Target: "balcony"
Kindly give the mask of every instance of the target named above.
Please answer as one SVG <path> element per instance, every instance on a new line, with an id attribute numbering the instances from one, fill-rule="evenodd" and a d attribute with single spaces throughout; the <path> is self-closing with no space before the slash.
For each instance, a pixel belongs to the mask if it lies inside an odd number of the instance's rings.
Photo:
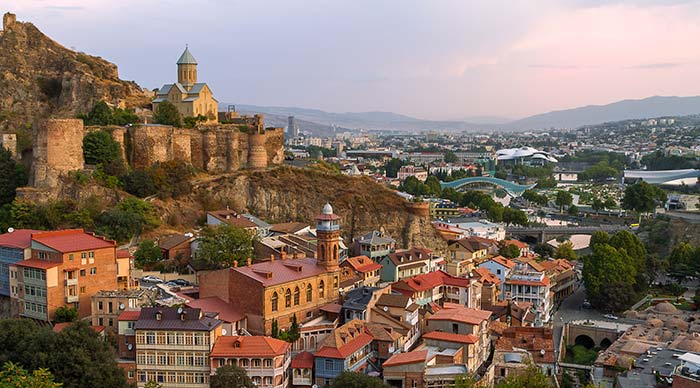
<path id="1" fill-rule="evenodd" d="M 76 278 L 72 278 L 74 279 L 65 279 L 64 283 L 66 287 L 67 286 L 77 286 L 78 284 L 78 279 Z"/>
<path id="2" fill-rule="evenodd" d="M 67 303 L 74 303 L 79 302 L 79 296 L 75 295 L 65 296 L 66 302 Z"/>

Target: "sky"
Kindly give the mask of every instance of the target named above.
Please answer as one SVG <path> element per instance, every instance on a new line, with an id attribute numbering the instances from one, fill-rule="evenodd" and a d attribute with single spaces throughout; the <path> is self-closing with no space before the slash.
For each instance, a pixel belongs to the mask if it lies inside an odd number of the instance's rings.
<path id="1" fill-rule="evenodd" d="M 12 11 L 20 21 L 29 21 L 64 46 L 104 58 L 118 65 L 120 76 L 151 89 L 176 80 L 176 61 L 187 43 L 198 62 L 199 81 L 208 83 L 220 102 L 274 106 L 293 106 L 337 112 L 387 111 L 428 119 L 459 119 L 487 116 L 518 118 L 548 111 L 657 95 L 700 96 L 700 0 L 353 0 L 3 0 L 0 12 Z"/>

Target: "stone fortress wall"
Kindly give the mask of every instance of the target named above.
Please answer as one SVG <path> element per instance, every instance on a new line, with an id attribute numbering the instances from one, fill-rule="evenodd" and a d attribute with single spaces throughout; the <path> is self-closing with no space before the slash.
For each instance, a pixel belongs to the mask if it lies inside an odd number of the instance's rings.
<path id="1" fill-rule="evenodd" d="M 258 169 L 284 163 L 284 128 L 263 128 L 264 119 L 262 115 L 235 117 L 224 124 L 204 124 L 192 129 L 180 128 L 163 125 L 143 125 L 126 128 L 122 127 L 112 127 L 106 128 L 121 146 L 123 157 L 132 168 L 144 168 L 159 162 L 177 160 L 189 163 L 196 168 L 212 174 L 219 174 L 232 172 L 246 168 Z M 85 134 L 102 127 L 85 127 L 81 119 L 49 119 L 37 122 L 34 127 L 34 145 L 30 185 L 36 188 L 51 188 L 57 186 L 59 178 L 69 172 L 84 169 L 82 142 Z"/>

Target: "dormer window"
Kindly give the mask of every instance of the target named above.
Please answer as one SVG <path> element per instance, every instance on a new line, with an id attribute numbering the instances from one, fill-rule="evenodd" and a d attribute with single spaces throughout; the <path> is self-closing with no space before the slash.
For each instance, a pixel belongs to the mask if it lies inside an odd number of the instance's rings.
<path id="1" fill-rule="evenodd" d="M 161 311 L 157 311 L 155 315 L 155 319 L 158 321 L 162 320 L 162 313 Z"/>
<path id="2" fill-rule="evenodd" d="M 236 348 L 240 348 L 241 346 L 241 345 L 240 341 L 236 341 L 235 343 L 234 341 L 233 347 Z"/>

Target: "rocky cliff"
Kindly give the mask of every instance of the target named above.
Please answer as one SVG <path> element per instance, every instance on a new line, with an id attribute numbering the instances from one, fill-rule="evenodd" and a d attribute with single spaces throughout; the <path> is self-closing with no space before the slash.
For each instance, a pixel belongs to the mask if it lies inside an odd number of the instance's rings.
<path id="1" fill-rule="evenodd" d="M 67 49 L 44 34 L 31 23 L 16 22 L 13 14 L 6 14 L 3 20 L 3 29 L 0 33 L 0 129 L 33 123 L 33 119 L 52 116 L 61 117 L 74 117 L 78 114 L 88 112 L 97 101 L 104 100 L 114 105 L 129 107 L 148 106 L 149 98 L 136 83 L 120 80 L 116 65 L 103 59 Z"/>
<path id="2" fill-rule="evenodd" d="M 313 223 L 325 202 L 331 203 L 335 211 L 341 218 L 341 232 L 349 245 L 352 236 L 357 236 L 373 230 L 382 230 L 397 240 L 398 245 L 403 247 L 422 246 L 441 251 L 447 247 L 431 224 L 428 216 L 418 214 L 411 204 L 387 188 L 367 178 L 352 177 L 312 170 L 287 167 L 281 167 L 270 170 L 256 171 L 244 171 L 231 175 L 220 176 L 195 183 L 195 189 L 187 199 L 181 198 L 177 201 L 155 202 L 161 208 L 164 219 L 177 219 L 185 225 L 202 218 L 205 209 L 212 210 L 227 206 L 240 212 L 248 211 L 271 223 L 294 221 Z"/>

